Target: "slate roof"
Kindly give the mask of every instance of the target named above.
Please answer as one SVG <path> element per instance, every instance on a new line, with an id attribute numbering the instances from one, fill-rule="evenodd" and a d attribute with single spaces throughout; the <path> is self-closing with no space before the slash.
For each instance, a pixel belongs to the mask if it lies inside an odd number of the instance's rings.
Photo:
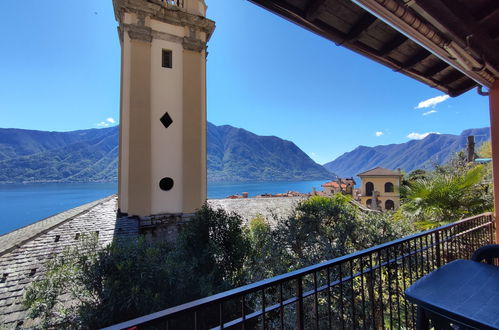
<path id="1" fill-rule="evenodd" d="M 370 170 L 357 174 L 357 176 L 402 176 L 402 175 L 399 171 L 395 171 L 384 168 L 378 167 L 377 167 Z"/>
<path id="2" fill-rule="evenodd" d="M 24 290 L 29 284 L 44 273 L 44 265 L 51 255 L 59 253 L 66 247 L 76 245 L 79 241 L 75 239 L 76 234 L 99 232 L 99 242 L 104 245 L 110 243 L 113 239 L 120 238 L 134 237 L 138 235 L 138 221 L 130 218 L 116 218 L 116 208 L 117 196 L 112 196 L 67 211 L 4 235 L 0 237 L 0 327 L 9 329 L 29 327 L 34 326 L 25 317 L 26 312 L 21 303 Z M 59 236 L 57 243 L 55 236 Z"/>
<path id="3" fill-rule="evenodd" d="M 244 221 L 248 222 L 257 215 L 260 214 L 267 218 L 271 226 L 275 226 L 276 224 L 273 214 L 281 218 L 290 215 L 300 201 L 307 199 L 307 197 L 269 197 L 267 198 L 252 198 L 230 199 L 214 199 L 208 200 L 208 204 L 213 208 L 221 208 L 228 212 L 235 212 L 241 215 Z"/>

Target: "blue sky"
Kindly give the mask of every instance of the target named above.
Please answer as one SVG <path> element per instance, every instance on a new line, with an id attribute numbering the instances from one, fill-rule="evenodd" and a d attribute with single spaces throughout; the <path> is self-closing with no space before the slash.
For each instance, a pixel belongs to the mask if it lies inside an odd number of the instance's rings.
<path id="1" fill-rule="evenodd" d="M 209 17 L 217 22 L 217 28 L 209 44 L 208 69 L 208 120 L 217 125 L 227 124 L 244 128 L 260 135 L 274 135 L 292 141 L 319 163 L 325 163 L 360 145 L 370 146 L 404 142 L 431 132 L 458 134 L 464 129 L 489 126 L 488 99 L 480 96 L 473 90 L 459 97 L 446 99 L 443 93 L 404 76 L 317 36 L 244 0 L 207 0 Z M 67 0 L 25 1 L 5 0 L 0 3 L 0 27 L 4 30 L 0 63 L 0 127 L 63 131 L 115 125 L 119 115 L 119 45 L 111 0 Z"/>

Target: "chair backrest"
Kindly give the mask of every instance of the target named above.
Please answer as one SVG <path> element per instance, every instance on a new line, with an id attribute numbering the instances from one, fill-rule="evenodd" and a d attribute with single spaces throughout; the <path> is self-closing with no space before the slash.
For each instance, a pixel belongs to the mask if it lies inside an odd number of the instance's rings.
<path id="1" fill-rule="evenodd" d="M 494 264 L 493 259 L 499 258 L 499 244 L 492 244 L 481 247 L 474 252 L 471 258 L 471 260 L 475 261 L 480 262 L 484 260 L 489 264 Z"/>

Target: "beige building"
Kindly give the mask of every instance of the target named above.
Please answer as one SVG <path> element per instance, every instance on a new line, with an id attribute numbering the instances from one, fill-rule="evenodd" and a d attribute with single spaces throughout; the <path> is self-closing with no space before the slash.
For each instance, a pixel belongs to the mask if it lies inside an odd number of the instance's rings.
<path id="1" fill-rule="evenodd" d="M 377 167 L 362 173 L 356 175 L 361 178 L 360 194 L 358 197 L 360 202 L 369 208 L 379 210 L 397 210 L 400 206 L 400 195 L 399 191 L 401 182 L 402 175 L 399 169 L 395 171 L 379 167 Z"/>
<path id="2" fill-rule="evenodd" d="M 214 22 L 205 18 L 207 8 L 204 0 L 113 0 L 121 46 L 121 89 L 119 175 L 119 210 L 131 216 L 145 216 L 167 214 L 183 214 L 193 212 L 206 201 L 206 45 L 215 27 Z"/>

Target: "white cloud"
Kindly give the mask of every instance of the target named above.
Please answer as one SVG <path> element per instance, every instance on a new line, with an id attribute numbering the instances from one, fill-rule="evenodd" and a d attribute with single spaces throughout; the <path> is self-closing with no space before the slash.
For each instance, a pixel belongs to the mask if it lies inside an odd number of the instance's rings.
<path id="1" fill-rule="evenodd" d="M 383 135 L 384 133 L 381 131 L 376 131 L 375 133 L 376 134 L 374 135 L 378 137 Z"/>
<path id="2" fill-rule="evenodd" d="M 419 133 L 417 133 L 413 132 L 409 134 L 408 133 L 407 138 L 419 140 L 426 138 L 428 135 L 433 134 L 440 134 L 439 132 L 435 132 Z"/>
<path id="3" fill-rule="evenodd" d="M 433 113 L 434 113 L 438 112 L 435 110 L 431 110 L 423 113 L 424 116 L 429 115 Z"/>
<path id="4" fill-rule="evenodd" d="M 117 122 L 112 117 L 108 117 L 107 119 L 100 122 L 95 125 L 98 127 L 108 127 L 112 124 L 114 124 Z"/>
<path id="5" fill-rule="evenodd" d="M 97 127 L 108 127 L 109 125 L 107 122 L 103 121 L 101 122 L 96 124 Z"/>
<path id="6" fill-rule="evenodd" d="M 435 108 L 436 105 L 445 101 L 451 97 L 448 95 L 442 95 L 432 98 L 428 99 L 419 103 L 415 109 L 419 109 L 428 108 L 430 107 Z"/>

